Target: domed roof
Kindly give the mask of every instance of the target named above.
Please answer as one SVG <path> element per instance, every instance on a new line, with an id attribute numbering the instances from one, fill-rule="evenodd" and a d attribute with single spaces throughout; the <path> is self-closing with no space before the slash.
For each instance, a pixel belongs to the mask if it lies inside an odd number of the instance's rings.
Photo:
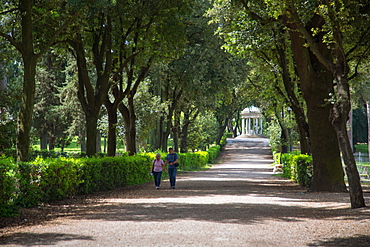
<path id="1" fill-rule="evenodd" d="M 262 115 L 260 109 L 258 107 L 250 106 L 252 107 L 248 107 L 244 109 L 241 113 L 242 118 L 262 118 Z"/>

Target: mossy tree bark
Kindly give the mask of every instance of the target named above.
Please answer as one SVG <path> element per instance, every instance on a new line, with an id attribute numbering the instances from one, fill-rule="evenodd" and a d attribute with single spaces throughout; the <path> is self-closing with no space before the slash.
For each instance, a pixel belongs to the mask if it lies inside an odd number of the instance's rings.
<path id="1" fill-rule="evenodd" d="M 346 191 L 346 187 L 344 181 L 344 172 L 342 166 L 338 142 L 335 130 L 329 119 L 330 111 L 332 107 L 329 102 L 330 95 L 334 94 L 333 81 L 333 73 L 320 63 L 315 56 L 306 45 L 305 41 L 301 34 L 291 20 L 286 22 L 290 28 L 291 43 L 298 74 L 300 79 L 302 92 L 307 106 L 307 113 L 310 136 L 311 147 L 311 151 L 313 159 L 313 180 L 310 189 L 312 191 L 328 191 L 337 192 Z M 318 19 L 314 18 L 307 26 L 307 30 L 322 24 Z M 323 43 L 319 43 L 321 51 L 330 55 L 330 52 Z M 322 41 L 324 35 L 317 37 L 318 42 Z"/>

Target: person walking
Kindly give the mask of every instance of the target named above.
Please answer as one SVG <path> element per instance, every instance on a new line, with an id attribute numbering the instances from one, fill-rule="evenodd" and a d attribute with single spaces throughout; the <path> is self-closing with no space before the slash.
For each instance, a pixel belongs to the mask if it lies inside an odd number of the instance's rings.
<path id="1" fill-rule="evenodd" d="M 152 170 L 151 170 L 154 176 L 154 180 L 156 188 L 157 189 L 161 188 L 160 187 L 161 178 L 162 174 L 162 171 L 165 170 L 165 164 L 163 160 L 162 161 L 161 156 L 158 152 L 158 154 L 156 154 L 156 159 L 153 160 L 152 165 Z"/>
<path id="2" fill-rule="evenodd" d="M 167 154 L 166 159 L 166 166 L 168 163 L 168 172 L 170 180 L 170 187 L 171 189 L 175 189 L 176 179 L 177 168 L 175 164 L 178 163 L 178 156 L 176 152 L 175 154 L 172 148 L 169 148 L 169 154 Z"/>

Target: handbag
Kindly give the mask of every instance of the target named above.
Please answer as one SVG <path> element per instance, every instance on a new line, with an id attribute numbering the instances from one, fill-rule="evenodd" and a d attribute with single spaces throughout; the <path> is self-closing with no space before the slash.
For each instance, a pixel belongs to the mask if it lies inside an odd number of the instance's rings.
<path id="1" fill-rule="evenodd" d="M 176 168 L 177 167 L 179 166 L 179 165 L 178 161 L 177 163 L 174 164 Z"/>

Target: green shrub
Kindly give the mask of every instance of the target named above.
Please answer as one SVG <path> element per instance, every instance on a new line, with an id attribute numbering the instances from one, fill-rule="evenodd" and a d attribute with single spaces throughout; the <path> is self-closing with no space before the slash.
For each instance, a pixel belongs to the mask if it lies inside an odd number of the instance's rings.
<path id="1" fill-rule="evenodd" d="M 126 168 L 125 166 L 124 175 L 126 180 L 126 184 L 129 185 L 139 184 L 147 182 L 151 180 L 152 179 L 150 175 L 149 176 L 150 170 L 150 168 L 152 164 L 151 162 L 152 160 L 150 156 L 144 155 L 137 155 L 133 156 L 130 156 L 125 158 Z"/>
<path id="2" fill-rule="evenodd" d="M 30 207 L 38 205 L 41 200 L 42 196 L 42 192 L 40 188 L 41 176 L 43 167 L 39 164 L 23 162 L 18 164 L 18 188 L 16 200 L 16 204 L 22 207 Z"/>
<path id="3" fill-rule="evenodd" d="M 37 166 L 42 167 L 40 185 L 40 189 L 42 192 L 42 202 L 48 202 L 63 199 L 71 195 L 76 195 L 76 190 L 80 180 L 76 165 L 73 161 L 65 158 L 58 158 L 56 159 L 48 158 L 46 159 L 37 159 Z"/>
<path id="4" fill-rule="evenodd" d="M 283 153 L 285 154 L 281 154 L 280 159 L 282 166 L 283 173 L 282 176 L 289 179 L 293 179 L 294 181 L 294 170 L 293 157 L 295 156 L 289 153 Z"/>
<path id="5" fill-rule="evenodd" d="M 16 194 L 16 177 L 15 179 L 16 171 L 16 166 L 13 158 L 6 158 L 4 155 L 0 157 L 0 216 L 5 217 L 9 217 L 14 216 L 18 214 L 18 209 L 14 203 L 14 201 Z"/>
<path id="6" fill-rule="evenodd" d="M 79 186 L 79 192 L 83 194 L 89 193 L 97 191 L 107 190 L 126 185 L 138 184 L 150 181 L 151 178 L 149 174 L 151 165 L 152 155 L 144 155 L 140 154 L 135 156 L 115 157 L 93 158 L 88 158 L 80 159 L 79 173 L 81 177 L 81 183 Z"/>
<path id="7" fill-rule="evenodd" d="M 222 147 L 226 146 L 227 142 L 227 137 L 226 136 L 222 136 L 220 142 L 220 146 Z"/>
<path id="8" fill-rule="evenodd" d="M 5 157 L 10 157 L 14 159 L 15 161 L 17 158 L 17 152 L 15 148 L 10 148 L 12 149 L 4 149 L 3 151 L 3 155 L 5 155 Z"/>
<path id="9" fill-rule="evenodd" d="M 94 158 L 42 158 L 39 156 L 48 156 L 52 153 L 42 151 L 34 161 L 15 163 L 13 158 L 6 158 L 3 155 L 0 159 L 0 216 L 13 216 L 19 207 L 30 207 L 38 205 L 41 202 L 49 202 L 63 199 L 71 195 L 84 194 L 111 189 L 127 185 L 139 184 L 151 181 L 150 170 L 155 153 L 146 153 L 130 156 Z M 179 154 L 180 170 L 199 170 L 212 160 L 216 159 L 220 151 L 220 146 L 214 146 L 208 151 L 202 151 L 191 153 Z M 166 154 L 161 153 L 163 159 L 165 159 Z M 166 178 L 168 174 L 164 173 L 162 177 Z"/>
<path id="10" fill-rule="evenodd" d="M 313 168 L 312 167 L 312 157 L 308 155 L 298 154 L 300 153 L 296 151 L 296 152 L 281 154 L 281 162 L 283 166 L 283 177 L 290 179 L 294 181 L 297 181 L 300 185 L 308 187 L 311 185 L 312 173 Z"/>
<path id="11" fill-rule="evenodd" d="M 296 155 L 295 157 L 295 161 L 297 169 L 297 176 L 296 178 L 298 183 L 303 186 L 308 187 L 311 185 L 312 176 L 313 170 L 312 161 L 312 157 L 308 155 L 304 155 L 302 154 L 300 155 Z"/>
<path id="12" fill-rule="evenodd" d="M 222 148 L 218 145 L 216 145 L 211 147 L 210 147 L 207 151 L 209 155 L 208 162 L 210 164 L 214 163 L 214 162 L 218 157 L 220 153 L 221 149 Z"/>
<path id="13" fill-rule="evenodd" d="M 16 166 L 15 166 L 13 158 L 5 158 L 5 156 L 1 156 L 3 157 L 0 157 L 0 204 L 8 204 L 12 199 L 13 195 L 15 192 L 15 172 Z"/>

